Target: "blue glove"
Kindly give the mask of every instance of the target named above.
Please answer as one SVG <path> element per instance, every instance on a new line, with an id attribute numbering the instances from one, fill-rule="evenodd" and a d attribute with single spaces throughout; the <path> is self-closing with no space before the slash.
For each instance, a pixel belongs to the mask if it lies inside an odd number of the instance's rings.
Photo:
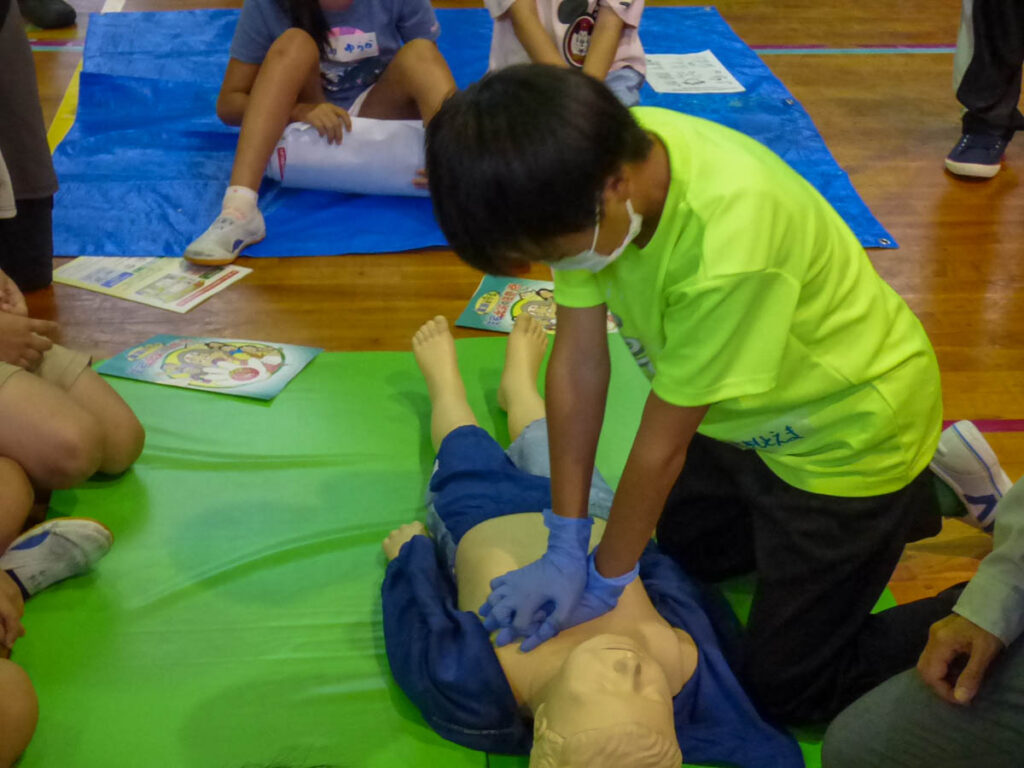
<path id="1" fill-rule="evenodd" d="M 526 566 L 493 579 L 490 584 L 492 591 L 487 600 L 480 608 L 480 613 L 484 618 L 484 626 L 489 632 L 500 629 L 496 642 L 498 646 L 506 645 L 527 634 L 529 628 L 546 620 L 558 627 L 569 615 L 580 599 L 587 579 L 587 554 L 593 521 L 589 518 L 570 518 L 557 515 L 550 510 L 544 510 L 543 515 L 545 525 L 549 531 L 547 550 L 541 558 Z"/>
<path id="2" fill-rule="evenodd" d="M 596 549 L 587 558 L 587 579 L 583 594 L 579 602 L 566 619 L 559 625 L 555 625 L 551 618 L 535 622 L 528 628 L 527 635 L 521 645 L 521 650 L 527 652 L 553 637 L 560 631 L 599 617 L 614 608 L 624 589 L 637 577 L 639 570 L 639 563 L 630 571 L 617 577 L 607 578 L 603 576 L 596 570 L 595 559 Z"/>

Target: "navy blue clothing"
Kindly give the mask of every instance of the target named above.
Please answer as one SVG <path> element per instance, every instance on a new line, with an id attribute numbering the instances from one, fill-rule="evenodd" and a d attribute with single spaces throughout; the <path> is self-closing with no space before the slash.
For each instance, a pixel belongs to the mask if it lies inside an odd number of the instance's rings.
<path id="1" fill-rule="evenodd" d="M 360 94 L 375 83 L 398 51 L 408 41 L 419 38 L 436 41 L 441 31 L 429 0 L 355 0 L 348 10 L 325 12 L 326 21 L 332 32 L 330 51 L 321 60 L 321 80 L 326 98 L 336 105 L 347 109 Z M 231 57 L 247 63 L 260 64 L 276 39 L 293 25 L 279 0 L 245 0 L 230 48 Z"/>
<path id="2" fill-rule="evenodd" d="M 383 621 L 386 649 L 393 676 L 432 728 L 444 738 L 473 749 L 506 754 L 527 754 L 532 743 L 531 724 L 521 715 L 490 640 L 476 613 L 460 611 L 448 560 L 426 536 L 412 538 L 388 566 L 382 587 Z M 640 577 L 656 610 L 672 625 L 691 634 L 700 655 L 695 673 L 674 700 L 677 735 L 684 758 L 690 762 L 717 762 L 748 768 L 800 768 L 804 761 L 793 739 L 760 719 L 732 672 L 722 652 L 703 597 L 696 584 L 652 543 L 640 560 Z M 431 482 L 435 512 L 456 543 L 474 525 L 497 516 L 538 511 L 550 505 L 550 479 L 522 472 L 482 429 L 460 428 L 445 438 Z M 464 459 L 467 466 L 459 468 L 457 459 Z"/>

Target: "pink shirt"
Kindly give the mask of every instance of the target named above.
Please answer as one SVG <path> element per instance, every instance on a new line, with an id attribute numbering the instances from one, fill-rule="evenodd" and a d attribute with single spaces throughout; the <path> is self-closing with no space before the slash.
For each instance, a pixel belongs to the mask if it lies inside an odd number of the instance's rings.
<path id="1" fill-rule="evenodd" d="M 569 65 L 582 68 L 598 13 L 616 13 L 625 24 L 610 71 L 629 66 L 643 74 L 646 70 L 644 53 L 638 34 L 638 28 L 645 0 L 536 0 L 539 18 L 544 28 Z M 485 4 L 494 20 L 494 28 L 488 69 L 493 70 L 531 61 L 529 56 L 516 36 L 511 19 L 505 15 L 516 0 L 485 0 Z M 563 8 L 564 21 L 559 18 L 559 8 Z"/>

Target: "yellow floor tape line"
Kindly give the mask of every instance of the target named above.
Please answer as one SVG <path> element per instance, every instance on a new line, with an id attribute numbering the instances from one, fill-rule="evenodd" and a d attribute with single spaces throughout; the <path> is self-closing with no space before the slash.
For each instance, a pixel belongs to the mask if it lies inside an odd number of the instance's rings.
<path id="1" fill-rule="evenodd" d="M 79 62 L 73 74 L 56 113 L 50 125 L 47 136 L 49 146 L 51 154 L 67 134 L 74 123 L 77 111 L 79 92 L 79 78 L 83 64 Z"/>

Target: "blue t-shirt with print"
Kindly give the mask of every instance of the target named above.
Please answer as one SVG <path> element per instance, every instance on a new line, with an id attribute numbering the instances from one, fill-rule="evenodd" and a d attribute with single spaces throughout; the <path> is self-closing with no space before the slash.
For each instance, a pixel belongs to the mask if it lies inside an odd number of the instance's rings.
<path id="1" fill-rule="evenodd" d="M 326 21 L 332 31 L 330 51 L 321 58 L 321 79 L 326 99 L 343 108 L 348 108 L 361 93 L 375 82 L 403 44 L 418 37 L 436 41 L 441 31 L 429 0 L 355 0 L 347 10 L 325 12 Z M 279 0 L 245 0 L 230 48 L 231 57 L 247 63 L 260 64 L 275 40 L 291 26 L 289 15 Z"/>

